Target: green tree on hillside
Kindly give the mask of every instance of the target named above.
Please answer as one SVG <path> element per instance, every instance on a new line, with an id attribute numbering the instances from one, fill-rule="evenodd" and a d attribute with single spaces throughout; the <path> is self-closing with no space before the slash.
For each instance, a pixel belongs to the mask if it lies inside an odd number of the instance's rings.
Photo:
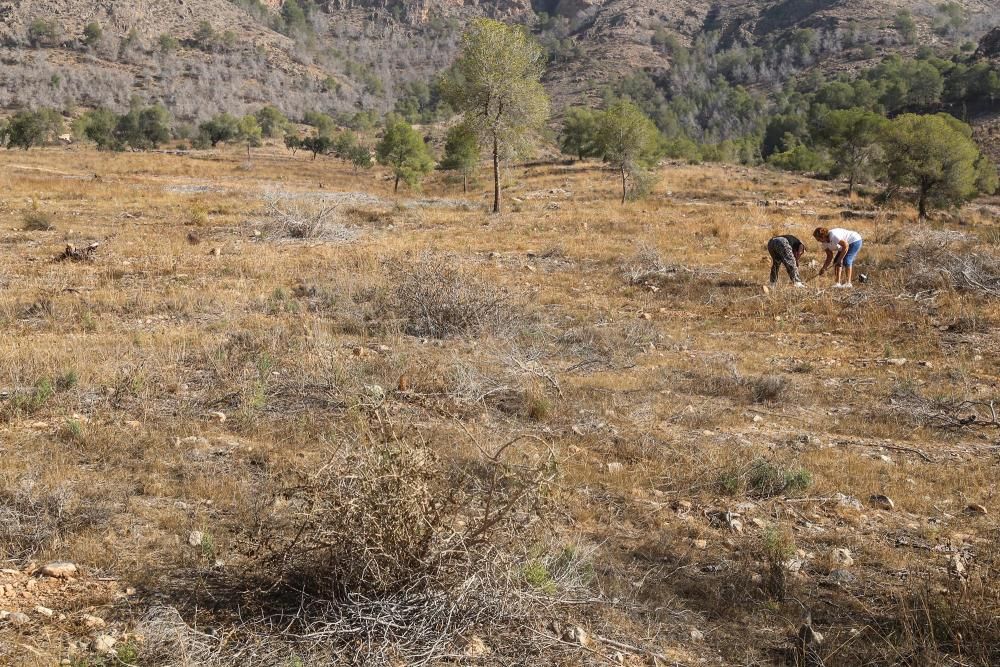
<path id="1" fill-rule="evenodd" d="M 423 177 L 433 169 L 434 162 L 421 135 L 404 120 L 398 117 L 387 119 L 385 130 L 382 139 L 375 147 L 378 163 L 392 168 L 395 179 L 394 192 L 398 191 L 398 185 L 401 180 L 414 189 L 418 188 Z"/>
<path id="2" fill-rule="evenodd" d="M 317 134 L 300 140 L 300 146 L 311 152 L 313 161 L 320 154 L 325 154 L 329 152 L 333 144 L 333 140 L 329 136 L 322 134 Z"/>
<path id="3" fill-rule="evenodd" d="M 86 25 L 83 32 L 83 42 L 87 47 L 92 48 L 96 47 L 100 42 L 103 36 L 103 31 L 100 25 L 94 21 Z"/>
<path id="4" fill-rule="evenodd" d="M 990 180 L 984 171 L 979 150 L 971 138 L 971 128 L 948 114 L 932 115 L 905 114 L 892 120 L 886 132 L 885 149 L 887 173 L 891 183 L 898 186 L 911 186 L 916 188 L 919 217 L 925 218 L 932 207 L 956 205 L 975 196 L 981 187 L 987 187 Z"/>
<path id="5" fill-rule="evenodd" d="M 646 171 L 654 166 L 663 153 L 662 138 L 654 123 L 632 102 L 623 100 L 614 104 L 600 116 L 598 123 L 598 144 L 603 158 L 619 172 L 622 186 L 622 203 L 624 204 L 628 195 L 628 179 L 632 180 L 634 184 L 641 184 Z"/>
<path id="6" fill-rule="evenodd" d="M 118 115 L 105 108 L 98 108 L 87 112 L 79 119 L 74 129 L 76 134 L 94 142 L 99 150 L 114 150 L 119 146 L 114 133 L 118 122 Z"/>
<path id="7" fill-rule="evenodd" d="M 463 178 L 463 192 L 468 193 L 469 178 L 474 172 L 479 163 L 481 151 L 476 133 L 464 124 L 459 124 L 450 128 L 447 132 L 443 158 L 440 164 L 441 169 L 459 172 Z"/>
<path id="8" fill-rule="evenodd" d="M 856 183 L 870 177 L 874 168 L 878 163 L 882 139 L 888 121 L 881 115 L 861 109 L 849 109 L 829 112 L 822 120 L 816 134 L 819 141 L 827 147 L 833 159 L 836 172 L 848 176 L 848 194 L 853 194 Z"/>
<path id="9" fill-rule="evenodd" d="M 256 119 L 260 126 L 263 136 L 270 138 L 278 137 L 283 135 L 289 126 L 288 118 L 278 109 L 273 106 L 269 105 L 263 107 L 256 112 Z"/>
<path id="10" fill-rule="evenodd" d="M 219 143 L 224 143 L 234 140 L 239 134 L 239 119 L 227 113 L 222 113 L 217 115 L 208 121 L 202 123 L 199 127 L 199 133 L 202 143 L 208 142 L 214 149 Z"/>
<path id="11" fill-rule="evenodd" d="M 540 82 L 545 60 L 542 49 L 523 28 L 488 19 L 481 19 L 474 22 L 463 36 L 461 53 L 453 68 L 452 76 L 442 84 L 446 100 L 464 115 L 464 122 L 479 138 L 492 157 L 494 180 L 494 214 L 502 210 L 500 174 L 500 162 L 521 153 L 530 147 L 549 114 L 549 100 Z"/>
<path id="12" fill-rule="evenodd" d="M 562 129 L 559 139 L 562 152 L 582 160 L 587 157 L 599 157 L 597 142 L 597 127 L 600 114 L 590 109 L 582 107 L 574 107 L 566 110 Z"/>
<path id="13" fill-rule="evenodd" d="M 63 125 L 62 115 L 53 109 L 40 109 L 36 111 L 23 111 L 16 114 L 8 121 L 6 129 L 6 144 L 8 148 L 19 148 L 25 150 L 45 144 L 61 132 Z"/>

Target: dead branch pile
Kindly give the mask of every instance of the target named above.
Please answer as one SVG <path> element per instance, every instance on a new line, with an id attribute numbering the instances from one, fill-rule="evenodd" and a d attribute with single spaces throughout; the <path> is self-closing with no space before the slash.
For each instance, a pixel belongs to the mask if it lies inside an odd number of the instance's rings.
<path id="1" fill-rule="evenodd" d="M 319 240 L 346 243 L 354 241 L 361 236 L 361 230 L 346 225 L 338 221 L 338 210 L 339 204 L 300 200 L 280 196 L 273 193 L 268 193 L 263 196 L 264 210 L 264 217 L 260 224 L 264 232 L 273 237 L 282 238 Z"/>
<path id="2" fill-rule="evenodd" d="M 55 259 L 57 261 L 73 261 L 77 262 L 94 260 L 93 259 L 99 246 L 98 242 L 93 242 L 85 247 L 79 248 L 72 244 L 68 244 L 65 248 L 63 252 L 58 255 Z"/>
<path id="3" fill-rule="evenodd" d="M 1000 402 L 993 400 L 973 400 L 954 398 L 929 398 L 910 391 L 898 391 L 890 399 L 890 406 L 894 411 L 901 412 L 910 420 L 922 425 L 944 429 L 962 429 L 988 427 L 1000 429 Z"/>
<path id="4" fill-rule="evenodd" d="M 934 289 L 947 289 L 980 294 L 992 297 L 1000 297 L 1000 259 L 967 243 L 968 236 L 955 232 L 928 232 L 920 241 L 905 247 L 899 259 L 901 266 L 905 267 L 907 273 L 906 280 L 907 287 L 915 292 Z"/>
<path id="5" fill-rule="evenodd" d="M 715 279 L 723 272 L 702 268 L 694 268 L 679 264 L 666 264 L 657 249 L 647 245 L 642 245 L 637 250 L 635 254 L 618 268 L 618 272 L 629 285 L 643 285 L 656 287 L 663 283 L 689 278 Z"/>
<path id="6" fill-rule="evenodd" d="M 523 315 L 523 307 L 516 295 L 504 287 L 480 278 L 464 268 L 455 256 L 426 253 L 415 258 L 398 259 L 385 263 L 385 270 L 389 280 L 389 308 L 401 321 L 402 328 L 407 334 L 435 338 L 482 334 L 503 335 L 513 331 Z"/>

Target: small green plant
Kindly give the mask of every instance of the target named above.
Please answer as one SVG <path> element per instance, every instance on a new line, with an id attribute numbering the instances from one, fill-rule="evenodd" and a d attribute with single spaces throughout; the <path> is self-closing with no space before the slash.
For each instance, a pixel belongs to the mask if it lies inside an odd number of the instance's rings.
<path id="1" fill-rule="evenodd" d="M 81 443 L 84 439 L 84 431 L 82 423 L 78 420 L 74 419 L 70 419 L 64 423 L 59 432 L 59 436 L 62 441 L 69 443 Z"/>
<path id="2" fill-rule="evenodd" d="M 533 560 L 524 566 L 522 570 L 522 575 L 526 583 L 535 589 L 549 595 L 553 595 L 556 591 L 556 584 L 551 574 L 546 566 L 539 560 Z"/>
<path id="3" fill-rule="evenodd" d="M 526 398 L 527 404 L 527 416 L 534 421 L 544 421 L 551 413 L 552 407 L 550 399 L 542 393 L 529 392 Z"/>
<path id="4" fill-rule="evenodd" d="M 723 470 L 717 480 L 719 489 L 730 496 L 742 493 L 755 497 L 770 497 L 802 491 L 812 484 L 812 475 L 808 470 L 797 468 L 786 468 L 763 459 L 758 459 L 745 468 Z"/>
<path id="5" fill-rule="evenodd" d="M 59 391 L 66 391 L 76 386 L 79 381 L 78 375 L 75 369 L 68 369 L 55 379 L 55 389 Z"/>

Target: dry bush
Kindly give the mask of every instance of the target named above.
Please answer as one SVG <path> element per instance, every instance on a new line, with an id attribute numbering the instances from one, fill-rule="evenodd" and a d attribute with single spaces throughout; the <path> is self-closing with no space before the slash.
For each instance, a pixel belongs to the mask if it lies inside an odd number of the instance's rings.
<path id="1" fill-rule="evenodd" d="M 904 267 L 906 272 L 905 280 L 908 288 L 914 291 L 934 290 L 942 288 L 1000 298 L 1000 258 L 983 251 L 968 243 L 968 236 L 957 232 L 936 231 L 924 233 L 920 241 L 905 247 L 898 259 L 899 266 Z"/>
<path id="2" fill-rule="evenodd" d="M 267 192 L 263 198 L 265 210 L 260 226 L 269 236 L 281 238 L 322 240 L 345 243 L 354 241 L 361 236 L 361 231 L 339 222 L 338 205 L 290 198 Z"/>
<path id="3" fill-rule="evenodd" d="M 790 392 L 791 383 L 788 377 L 777 375 L 744 376 L 734 367 L 726 374 L 697 372 L 690 375 L 694 390 L 704 395 L 728 397 L 753 403 L 777 404 Z"/>
<path id="4" fill-rule="evenodd" d="M 486 334 L 501 336 L 511 333 L 523 317 L 524 309 L 516 295 L 504 287 L 479 277 L 463 267 L 455 256 L 425 253 L 415 258 L 387 261 L 384 268 L 389 281 L 388 307 L 401 320 L 402 330 L 411 335 L 435 338 Z"/>
<path id="5" fill-rule="evenodd" d="M 459 650 L 462 639 L 477 627 L 490 627 L 495 634 L 510 632 L 531 613 L 532 598 L 522 594 L 521 567 L 534 532 L 525 528 L 539 519 L 541 490 L 550 478 L 551 453 L 544 445 L 529 452 L 524 440 L 513 440 L 462 471 L 441 462 L 427 449 L 389 440 L 345 448 L 318 470 L 299 470 L 287 483 L 262 485 L 239 514 L 241 564 L 213 574 L 213 602 L 236 594 L 242 617 L 249 610 L 261 620 L 249 629 L 245 641 L 230 642 L 227 652 L 249 644 L 273 646 L 264 641 L 269 635 L 308 654 L 325 647 L 338 652 L 350 664 L 390 665 L 394 659 L 421 666 Z M 501 650 L 518 651 L 514 645 Z"/>
<path id="6" fill-rule="evenodd" d="M 106 502 L 98 498 L 83 498 L 66 484 L 52 489 L 41 489 L 32 479 L 24 478 L 17 484 L 7 483 L 0 491 L 0 560 L 27 561 L 73 534 L 90 528 L 108 525 L 113 510 Z"/>
<path id="7" fill-rule="evenodd" d="M 54 219 L 50 213 L 39 210 L 36 206 L 23 214 L 23 224 L 22 229 L 25 231 L 51 231 L 55 229 Z"/>

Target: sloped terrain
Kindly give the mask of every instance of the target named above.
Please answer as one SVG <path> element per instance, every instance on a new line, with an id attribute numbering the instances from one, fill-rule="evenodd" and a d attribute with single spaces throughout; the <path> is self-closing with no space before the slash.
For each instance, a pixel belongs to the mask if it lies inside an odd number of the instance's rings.
<path id="1" fill-rule="evenodd" d="M 393 196 L 387 173 L 356 173 L 336 161 L 261 149 L 250 164 L 240 149 L 200 154 L 102 154 L 74 147 L 0 153 L 0 454 L 0 662 L 7 664 L 265 665 L 396 664 L 542 665 L 661 664 L 995 665 L 998 659 L 997 504 L 1000 201 L 983 199 L 963 209 L 957 230 L 916 225 L 912 208 L 876 209 L 864 200 L 843 198 L 838 184 L 742 167 L 666 165 L 649 200 L 618 206 L 615 176 L 595 163 L 510 169 L 509 214 L 487 215 L 488 193 L 432 178 L 422 193 Z M 828 276 L 817 277 L 813 226 L 847 224 L 866 236 L 858 268 L 869 279 L 852 290 L 831 289 Z M 765 291 L 768 237 L 793 232 L 812 246 L 802 262 L 808 288 Z M 320 214 L 321 234 L 291 234 L 286 219 Z M 53 560 L 76 564 L 68 579 L 45 574 Z"/>

